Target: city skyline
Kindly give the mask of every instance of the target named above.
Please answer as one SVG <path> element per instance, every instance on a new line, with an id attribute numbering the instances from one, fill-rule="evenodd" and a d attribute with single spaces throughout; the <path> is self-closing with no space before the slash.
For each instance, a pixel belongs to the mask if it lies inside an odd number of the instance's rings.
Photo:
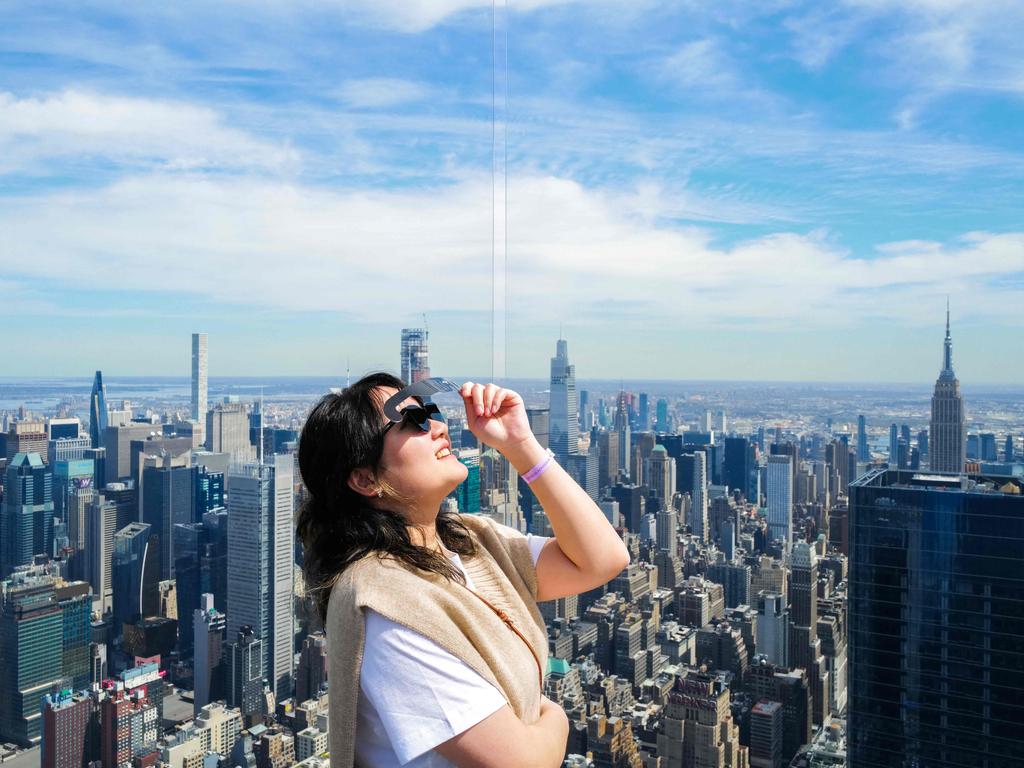
<path id="1" fill-rule="evenodd" d="M 516 4 L 498 20 L 499 55 L 508 50 L 509 74 L 497 80 L 508 151 L 507 211 L 509 376 L 542 377 L 549 336 L 563 322 L 580 367 L 610 378 L 625 370 L 674 378 L 786 380 L 923 380 L 934 367 L 929 341 L 947 293 L 952 299 L 963 374 L 976 381 L 1020 381 L 1024 362 L 1009 355 L 1024 318 L 1024 238 L 1017 213 L 1024 201 L 1024 151 L 1012 127 L 1022 116 L 1012 30 L 1024 12 L 1013 3 L 843 2 L 827 13 L 810 3 L 728 4 L 710 10 L 654 1 L 629 4 L 581 1 Z M 435 370 L 490 370 L 492 185 L 490 5 L 472 0 L 441 4 L 345 4 L 262 5 L 243 15 L 190 2 L 180 14 L 102 2 L 85 7 L 13 11 L 0 37 L 8 65 L 0 75 L 0 173 L 5 185 L 0 313 L 34 332 L 10 338 L 20 374 L 41 376 L 112 367 L 100 340 L 118 337 L 127 372 L 172 371 L 166 352 L 197 325 L 219 340 L 210 351 L 224 374 L 258 373 L 249 350 L 257 343 L 280 371 L 304 375 L 376 368 L 396 333 L 428 316 Z M 405 262 L 429 276 L 430 290 L 394 274 Z M 58 371 L 48 350 L 59 343 L 67 352 Z"/>

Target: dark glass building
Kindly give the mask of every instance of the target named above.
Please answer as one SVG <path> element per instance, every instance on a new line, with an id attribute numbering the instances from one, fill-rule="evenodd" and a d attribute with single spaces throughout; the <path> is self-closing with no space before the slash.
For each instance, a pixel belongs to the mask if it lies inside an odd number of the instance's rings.
<path id="1" fill-rule="evenodd" d="M 0 577 L 7 577 L 17 566 L 31 564 L 34 555 L 51 553 L 53 544 L 53 469 L 45 464 L 39 453 L 17 453 L 7 466 L 0 512 Z"/>
<path id="2" fill-rule="evenodd" d="M 850 487 L 850 584 L 849 745 L 850 765 L 858 768 L 952 766 L 1003 768 L 1021 765 L 1024 745 L 1024 494 L 1019 477 L 924 475 L 908 471 L 875 470 L 856 481 Z"/>
<path id="3" fill-rule="evenodd" d="M 89 431 L 92 448 L 98 448 L 103 446 L 103 435 L 108 425 L 108 419 L 104 385 L 101 371 L 96 371 L 90 398 L 90 412 Z"/>

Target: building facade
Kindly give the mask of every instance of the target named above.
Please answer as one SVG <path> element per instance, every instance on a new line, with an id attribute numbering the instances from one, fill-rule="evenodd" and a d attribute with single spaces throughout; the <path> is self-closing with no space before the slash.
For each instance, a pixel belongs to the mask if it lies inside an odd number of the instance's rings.
<path id="1" fill-rule="evenodd" d="M 1024 632 L 1024 576 L 1019 565 L 1024 561 L 1024 491 L 1020 478 L 981 476 L 920 475 L 910 472 L 875 470 L 851 485 L 851 526 L 849 628 L 849 741 L 851 765 L 928 766 L 932 765 L 1017 766 L 1024 751 L 1024 698 L 1024 674 L 1020 662 Z"/>

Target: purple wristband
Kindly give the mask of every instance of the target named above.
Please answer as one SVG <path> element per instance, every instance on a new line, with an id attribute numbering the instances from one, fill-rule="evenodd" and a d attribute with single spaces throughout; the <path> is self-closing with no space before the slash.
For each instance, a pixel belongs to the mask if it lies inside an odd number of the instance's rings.
<path id="1" fill-rule="evenodd" d="M 524 481 L 529 484 L 536 480 L 548 467 L 554 458 L 553 452 L 549 449 L 545 458 L 522 476 Z"/>

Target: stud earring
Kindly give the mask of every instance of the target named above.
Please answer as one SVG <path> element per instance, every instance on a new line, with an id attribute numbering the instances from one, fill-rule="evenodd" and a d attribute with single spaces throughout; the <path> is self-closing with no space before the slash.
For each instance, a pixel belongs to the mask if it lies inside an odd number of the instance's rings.
<path id="1" fill-rule="evenodd" d="M 377 492 L 377 494 L 376 494 L 378 498 L 382 498 L 384 494 L 382 489 L 378 487 Z"/>

